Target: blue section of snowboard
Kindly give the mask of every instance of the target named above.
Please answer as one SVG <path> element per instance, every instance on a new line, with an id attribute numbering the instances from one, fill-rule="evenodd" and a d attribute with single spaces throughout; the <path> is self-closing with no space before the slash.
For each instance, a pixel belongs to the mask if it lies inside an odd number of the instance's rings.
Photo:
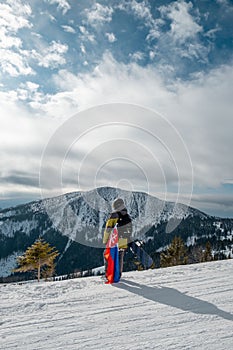
<path id="1" fill-rule="evenodd" d="M 134 255 L 136 256 L 137 260 L 139 260 L 145 269 L 146 269 L 150 268 L 153 264 L 153 260 L 147 252 L 141 247 L 139 242 L 137 241 L 135 241 L 130 243 L 130 248 Z"/>

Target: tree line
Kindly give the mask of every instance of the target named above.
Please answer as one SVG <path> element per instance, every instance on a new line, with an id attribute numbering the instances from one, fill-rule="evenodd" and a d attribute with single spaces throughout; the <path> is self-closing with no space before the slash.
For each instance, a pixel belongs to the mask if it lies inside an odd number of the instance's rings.
<path id="1" fill-rule="evenodd" d="M 206 262 L 214 260 L 214 257 L 212 253 L 212 249 L 211 245 L 209 241 L 206 243 L 205 248 L 194 246 L 188 252 L 188 248 L 185 245 L 183 241 L 180 236 L 175 236 L 168 248 L 160 254 L 160 267 L 166 267 L 194 263 L 202 262 Z"/>
<path id="2" fill-rule="evenodd" d="M 39 237 L 31 246 L 26 249 L 25 253 L 17 258 L 18 267 L 13 270 L 14 273 L 21 272 L 36 272 L 38 283 L 42 277 L 46 279 L 56 276 L 55 270 L 56 260 L 59 254 L 55 247 L 51 247 L 46 241 Z M 166 249 L 159 254 L 160 260 L 158 267 L 165 267 L 211 261 L 221 259 L 227 258 L 224 254 L 221 257 L 217 254 L 213 254 L 211 243 L 208 240 L 203 248 L 203 246 L 193 246 L 187 247 L 180 236 L 175 236 L 170 244 Z M 73 276 L 69 278 L 83 277 L 83 273 L 79 271 L 78 273 L 69 274 L 66 276 Z M 87 275 L 93 274 L 89 270 Z"/>

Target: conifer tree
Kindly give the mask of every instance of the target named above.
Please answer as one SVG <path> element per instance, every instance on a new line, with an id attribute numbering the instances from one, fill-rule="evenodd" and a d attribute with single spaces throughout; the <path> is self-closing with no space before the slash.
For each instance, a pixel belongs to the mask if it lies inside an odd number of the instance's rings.
<path id="1" fill-rule="evenodd" d="M 213 259 L 212 252 L 212 248 L 210 243 L 209 241 L 206 243 L 205 250 L 203 253 L 203 257 L 202 260 L 203 262 L 212 261 Z"/>
<path id="2" fill-rule="evenodd" d="M 170 245 L 166 251 L 161 253 L 160 256 L 160 263 L 161 267 L 165 267 L 178 265 L 187 264 L 187 253 L 183 240 L 179 237 L 174 237 L 174 238 Z"/>
<path id="3" fill-rule="evenodd" d="M 203 250 L 202 246 L 191 246 L 193 247 L 189 247 L 188 259 L 188 263 L 192 264 L 194 263 L 198 263 L 202 262 L 203 256 Z"/>
<path id="4" fill-rule="evenodd" d="M 42 272 L 46 277 L 53 275 L 55 266 L 54 261 L 59 254 L 57 250 L 53 247 L 52 247 L 46 242 L 40 238 L 36 242 L 29 247 L 23 255 L 17 258 L 17 262 L 19 266 L 18 268 L 14 269 L 14 272 L 25 272 L 30 271 L 37 270 L 37 277 L 39 283 Z"/>

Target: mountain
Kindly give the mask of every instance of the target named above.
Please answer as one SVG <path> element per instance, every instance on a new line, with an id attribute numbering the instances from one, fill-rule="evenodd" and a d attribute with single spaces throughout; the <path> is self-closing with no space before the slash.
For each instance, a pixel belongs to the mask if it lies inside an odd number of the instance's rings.
<path id="1" fill-rule="evenodd" d="M 1 319 L 0 336 L 2 349 L 25 349 L 29 350 L 40 349 L 52 350 L 57 349 L 67 349 L 71 350 L 82 349 L 94 350 L 99 349 L 116 349 L 135 350 L 148 349 L 185 350 L 190 349 L 221 350 L 232 349 L 233 324 L 233 305 L 232 301 L 233 289 L 232 278 L 233 260 L 225 260 L 194 265 L 178 266 L 154 270 L 125 272 L 121 282 L 113 285 L 105 285 L 100 277 L 79 278 L 66 281 L 50 282 L 33 282 L 0 284 L 0 301 Z"/>
<path id="2" fill-rule="evenodd" d="M 157 253 L 168 245 L 175 235 L 180 235 L 189 246 L 196 244 L 204 244 L 209 239 L 214 245 L 215 252 L 220 252 L 220 249 L 232 253 L 233 219 L 221 219 L 210 216 L 198 210 L 184 205 L 161 201 L 157 198 L 141 192 L 131 192 L 109 187 L 102 187 L 89 191 L 84 191 L 69 193 L 61 196 L 33 202 L 0 211 L 0 276 L 8 276 L 15 265 L 16 257 L 21 254 L 40 236 L 57 248 L 60 254 L 57 264 L 57 273 L 70 273 L 77 269 L 87 269 L 102 265 L 103 261 L 103 250 L 102 239 L 105 223 L 111 209 L 111 202 L 118 197 L 123 198 L 133 221 L 133 237 L 145 240 L 147 249 L 155 258 Z"/>

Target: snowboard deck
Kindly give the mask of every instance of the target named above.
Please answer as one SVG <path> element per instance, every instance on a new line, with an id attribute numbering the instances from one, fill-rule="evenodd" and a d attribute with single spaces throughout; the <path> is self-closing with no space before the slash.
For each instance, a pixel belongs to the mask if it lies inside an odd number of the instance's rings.
<path id="1" fill-rule="evenodd" d="M 154 262 L 150 255 L 142 248 L 142 242 L 138 240 L 132 241 L 129 245 L 131 251 L 134 255 L 136 259 L 135 264 L 139 266 L 137 267 L 140 269 L 148 269 L 154 267 Z"/>

